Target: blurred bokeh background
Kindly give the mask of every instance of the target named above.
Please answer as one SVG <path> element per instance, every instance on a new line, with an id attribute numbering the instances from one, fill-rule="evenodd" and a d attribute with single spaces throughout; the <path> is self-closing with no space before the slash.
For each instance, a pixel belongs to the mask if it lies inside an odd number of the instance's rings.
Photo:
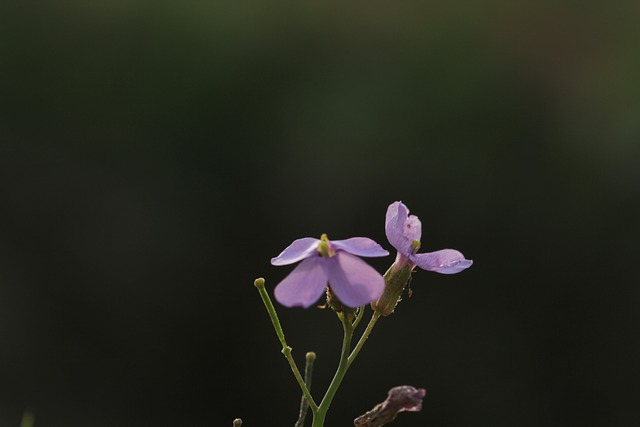
<path id="1" fill-rule="evenodd" d="M 279 0 L 241 2 L 98 0 L 94 1 L 2 2 L 0 15 L 0 426 L 18 426 L 24 410 L 35 413 L 35 427 L 223 427 L 239 416 L 247 427 L 294 425 L 300 395 L 252 280 L 265 276 L 269 292 L 292 268 L 271 266 L 269 260 L 296 238 L 328 233 L 331 239 L 368 235 L 390 250 L 384 234 L 384 214 L 389 203 L 401 199 L 423 222 L 423 250 L 456 248 L 475 261 L 474 267 L 453 277 L 418 271 L 413 278 L 413 297 L 402 302 L 395 314 L 380 321 L 336 396 L 327 425 L 344 426 L 385 398 L 388 389 L 404 383 L 428 389 L 422 413 L 400 414 L 395 426 L 640 426 L 640 282 L 638 275 L 640 224 L 640 7 L 639 1 L 299 3 Z M 341 338 L 340 324 L 329 310 L 278 308 L 285 333 L 300 365 L 307 350 L 318 353 L 313 387 L 319 400 L 336 368 Z M 370 260 L 382 273 L 394 258 Z"/>

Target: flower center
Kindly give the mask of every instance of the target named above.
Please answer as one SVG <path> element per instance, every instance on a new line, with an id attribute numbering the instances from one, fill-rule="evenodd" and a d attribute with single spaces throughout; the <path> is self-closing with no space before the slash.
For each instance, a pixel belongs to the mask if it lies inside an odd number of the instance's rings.
<path id="1" fill-rule="evenodd" d="M 326 234 L 322 234 L 317 250 L 320 255 L 325 258 L 329 258 L 334 256 L 335 255 L 335 251 L 331 245 L 329 240 Z"/>
<path id="2" fill-rule="evenodd" d="M 418 240 L 413 240 L 413 241 L 410 246 L 410 251 L 412 255 L 415 255 L 420 248 L 421 244 L 422 243 Z"/>

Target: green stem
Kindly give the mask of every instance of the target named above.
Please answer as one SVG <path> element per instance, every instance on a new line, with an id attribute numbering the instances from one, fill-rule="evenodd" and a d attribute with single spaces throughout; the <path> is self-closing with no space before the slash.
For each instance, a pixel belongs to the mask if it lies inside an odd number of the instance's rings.
<path id="1" fill-rule="evenodd" d="M 314 414 L 318 411 L 318 407 L 310 393 L 291 354 L 292 348 L 287 345 L 281 325 L 274 307 L 264 285 L 265 281 L 261 278 L 259 278 L 254 281 L 254 285 L 258 290 L 274 327 L 277 336 L 282 346 L 281 352 L 283 353 L 289 363 L 293 373 L 301 389 L 304 396 L 307 400 Z"/>
<path id="2" fill-rule="evenodd" d="M 351 341 L 353 334 L 353 325 L 350 319 L 341 314 L 339 316 L 343 326 L 344 335 L 340 360 L 337 370 L 327 390 L 323 399 L 314 415 L 313 420 L 312 427 L 323 427 L 328 410 L 335 395 L 346 373 L 349 366 L 348 359 L 351 345 Z"/>
<path id="3" fill-rule="evenodd" d="M 349 367 L 353 362 L 357 356 L 370 334 L 377 321 L 380 317 L 380 313 L 378 311 L 374 311 L 373 315 L 368 324 L 360 339 L 353 350 L 351 354 L 348 358 L 347 363 Z"/>
<path id="4" fill-rule="evenodd" d="M 315 352 L 308 352 L 305 357 L 306 360 L 305 369 L 304 381 L 306 386 L 309 391 L 311 390 L 312 377 L 313 371 L 313 367 L 316 356 Z M 309 406 L 309 403 L 304 394 L 301 399 L 299 414 L 299 418 L 293 427 L 303 427 L 305 422 Z"/>
<path id="5" fill-rule="evenodd" d="M 356 318 L 354 322 L 353 323 L 353 330 L 355 330 L 360 322 L 364 316 L 364 306 L 363 306 L 359 308 L 356 313 Z"/>
<path id="6" fill-rule="evenodd" d="M 34 416 L 33 412 L 29 411 L 25 411 L 22 416 L 20 427 L 33 427 L 34 423 Z"/>

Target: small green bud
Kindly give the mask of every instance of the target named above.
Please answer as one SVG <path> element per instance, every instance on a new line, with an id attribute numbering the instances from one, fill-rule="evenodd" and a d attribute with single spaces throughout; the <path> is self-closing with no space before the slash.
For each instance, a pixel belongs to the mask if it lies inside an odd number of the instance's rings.
<path id="1" fill-rule="evenodd" d="M 254 282 L 254 286 L 259 287 L 261 287 L 265 285 L 265 279 L 263 278 L 256 278 Z"/>
<path id="2" fill-rule="evenodd" d="M 243 422 L 242 423 L 242 419 L 238 418 L 237 418 L 233 420 L 233 427 L 241 427 Z"/>
<path id="3" fill-rule="evenodd" d="M 385 280 L 385 289 L 382 295 L 378 300 L 371 303 L 372 309 L 384 316 L 387 316 L 393 312 L 397 304 L 400 300 L 404 289 L 411 279 L 411 274 L 413 269 L 410 264 L 406 264 L 397 269 L 395 262 L 383 276 Z"/>
<path id="4" fill-rule="evenodd" d="M 312 361 L 316 359 L 316 353 L 314 352 L 307 352 L 305 356 L 306 360 L 308 361 Z"/>

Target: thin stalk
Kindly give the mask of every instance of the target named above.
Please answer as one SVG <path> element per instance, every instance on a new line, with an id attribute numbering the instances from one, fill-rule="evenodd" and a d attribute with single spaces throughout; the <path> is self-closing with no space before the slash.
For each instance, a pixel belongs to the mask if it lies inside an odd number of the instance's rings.
<path id="1" fill-rule="evenodd" d="M 362 306 L 357 310 L 356 314 L 356 318 L 354 322 L 353 323 L 353 330 L 355 330 L 360 322 L 364 316 L 364 311 L 365 307 L 363 306 Z"/>
<path id="2" fill-rule="evenodd" d="M 328 410 L 335 395 L 346 373 L 349 366 L 348 359 L 351 345 L 351 341 L 353 334 L 353 325 L 350 319 L 343 315 L 339 315 L 341 321 L 343 326 L 344 335 L 340 360 L 338 367 L 334 376 L 317 411 L 314 412 L 312 427 L 323 427 Z"/>
<path id="3" fill-rule="evenodd" d="M 22 421 L 21 419 L 20 427 L 33 427 L 35 418 L 33 412 L 29 411 L 25 411 L 22 416 Z"/>
<path id="4" fill-rule="evenodd" d="M 311 389 L 312 376 L 313 372 L 313 367 L 316 356 L 315 352 L 308 352 L 305 357 L 306 361 L 305 366 L 305 370 L 304 381 L 309 392 Z M 309 407 L 309 403 L 304 394 L 301 399 L 299 417 L 294 427 L 303 427 Z"/>
<path id="5" fill-rule="evenodd" d="M 291 354 L 292 348 L 287 345 L 280 322 L 274 307 L 264 285 L 265 281 L 261 278 L 259 278 L 254 281 L 254 285 L 258 290 L 274 327 L 277 336 L 282 346 L 282 352 L 286 358 L 298 383 L 314 414 L 318 411 L 318 407 L 310 393 Z"/>
<path id="6" fill-rule="evenodd" d="M 378 311 L 374 311 L 370 320 L 366 328 L 361 337 L 348 358 L 347 362 L 348 366 L 354 361 L 370 334 L 377 321 L 380 317 L 380 313 Z"/>

